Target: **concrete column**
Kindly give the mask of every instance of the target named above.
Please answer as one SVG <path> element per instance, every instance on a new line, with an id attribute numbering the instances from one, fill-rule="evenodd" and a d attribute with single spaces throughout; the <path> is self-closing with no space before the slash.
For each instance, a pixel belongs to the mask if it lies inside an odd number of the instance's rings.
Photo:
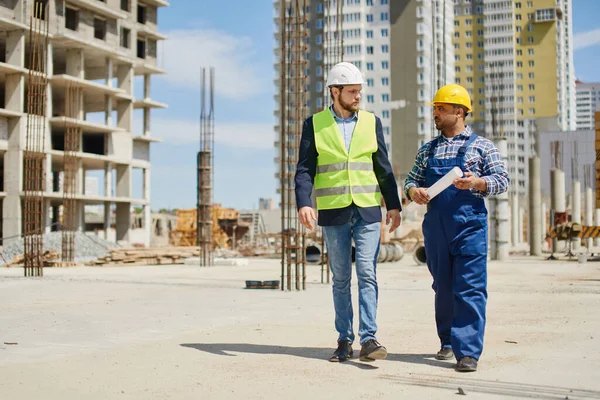
<path id="1" fill-rule="evenodd" d="M 145 74 L 144 77 L 144 99 L 152 97 L 151 96 L 151 91 L 150 93 L 151 85 L 151 75 L 149 74 Z"/>
<path id="2" fill-rule="evenodd" d="M 581 224 L 581 185 L 579 181 L 573 181 L 572 184 L 572 222 Z M 572 247 L 573 251 L 578 251 L 580 248 L 581 239 L 572 239 Z"/>
<path id="3" fill-rule="evenodd" d="M 540 221 L 542 236 L 545 242 L 546 235 L 548 231 L 547 224 L 547 208 L 546 203 L 542 203 L 541 206 L 541 221 Z"/>
<path id="4" fill-rule="evenodd" d="M 519 243 L 519 199 L 516 193 L 511 197 L 511 205 L 510 209 L 511 215 L 511 243 L 513 247 L 517 246 Z"/>
<path id="5" fill-rule="evenodd" d="M 7 151 L 4 155 L 4 189 L 6 196 L 2 201 L 3 205 L 2 209 L 3 237 L 8 238 L 3 241 L 3 245 L 7 245 L 11 243 L 19 240 L 19 236 L 22 232 L 22 205 L 20 193 L 23 187 L 23 152 L 20 147 L 24 145 L 24 141 L 25 118 L 8 118 L 8 147 Z"/>
<path id="6" fill-rule="evenodd" d="M 76 192 L 76 194 L 84 194 L 85 180 L 85 172 L 82 165 L 82 160 L 78 158 L 77 163 L 76 184 L 75 188 Z"/>
<path id="7" fill-rule="evenodd" d="M 116 208 L 116 241 L 130 241 L 131 214 L 130 209 L 131 205 L 130 203 L 117 203 Z"/>
<path id="8" fill-rule="evenodd" d="M 518 212 L 519 210 L 518 219 L 518 238 L 519 244 L 523 243 L 525 242 L 524 237 L 524 224 L 525 212 L 523 208 L 519 206 Z"/>
<path id="9" fill-rule="evenodd" d="M 585 199 L 584 222 L 584 226 L 593 226 L 593 191 L 591 187 L 587 187 L 585 190 Z M 586 246 L 590 251 L 594 241 L 590 238 L 585 239 L 586 243 Z"/>
<path id="10" fill-rule="evenodd" d="M 495 197 L 496 199 L 496 218 L 497 222 L 496 241 L 496 247 L 497 253 L 495 259 L 502 261 L 507 260 L 509 255 L 510 238 L 509 215 L 509 197 L 507 191 Z M 506 138 L 499 138 L 496 142 L 498 150 L 506 164 L 508 154 L 507 142 Z"/>
<path id="11" fill-rule="evenodd" d="M 108 126 L 113 126 L 112 116 L 113 104 L 113 99 L 111 95 L 105 95 L 105 124 Z"/>
<path id="12" fill-rule="evenodd" d="M 565 183 L 565 176 L 564 171 L 556 169 L 551 169 L 551 210 L 562 213 L 566 211 Z M 559 247 L 559 242 L 557 239 L 553 239 L 552 244 L 552 251 L 554 252 L 558 251 Z M 560 243 L 562 247 L 565 243 Z M 551 225 L 555 222 L 551 221 Z"/>
<path id="13" fill-rule="evenodd" d="M 117 170 L 116 195 L 118 197 L 131 197 L 131 166 L 127 165 L 120 165 L 115 169 Z"/>
<path id="14" fill-rule="evenodd" d="M 82 49 L 67 49 L 66 52 L 66 74 L 76 77 L 80 79 L 85 79 L 85 71 L 84 54 Z"/>
<path id="15" fill-rule="evenodd" d="M 45 199 L 47 200 L 44 200 L 44 217 L 43 215 L 44 221 L 44 228 L 43 230 L 46 234 L 51 233 L 52 229 L 52 216 L 50 211 L 51 207 L 51 203 L 49 199 Z"/>
<path id="16" fill-rule="evenodd" d="M 150 136 L 151 124 L 151 120 L 150 116 L 152 111 L 148 108 L 144 108 L 143 111 L 143 135 L 146 136 Z"/>
<path id="17" fill-rule="evenodd" d="M 113 167 L 112 163 L 106 163 L 105 167 L 104 176 L 104 196 L 107 197 L 111 197 L 113 196 L 112 189 Z"/>
<path id="18" fill-rule="evenodd" d="M 106 74 L 106 85 L 109 87 L 113 87 L 113 77 L 114 64 L 112 59 L 107 57 L 106 62 L 106 69 L 107 67 Z"/>
<path id="19" fill-rule="evenodd" d="M 530 255 L 535 256 L 542 256 L 542 244 L 544 232 L 542 230 L 541 221 L 542 217 L 541 212 L 541 191 L 540 168 L 540 157 L 534 156 L 529 159 L 529 211 L 528 215 L 529 219 L 528 227 L 529 239 Z"/>
<path id="20" fill-rule="evenodd" d="M 143 169 L 143 196 L 146 203 L 143 210 L 144 216 L 144 222 L 145 236 L 146 246 L 151 246 L 152 228 L 152 220 L 150 200 L 150 168 Z"/>
<path id="21" fill-rule="evenodd" d="M 109 231 L 111 227 L 111 202 L 105 202 L 104 205 L 104 239 L 108 241 L 109 235 Z"/>

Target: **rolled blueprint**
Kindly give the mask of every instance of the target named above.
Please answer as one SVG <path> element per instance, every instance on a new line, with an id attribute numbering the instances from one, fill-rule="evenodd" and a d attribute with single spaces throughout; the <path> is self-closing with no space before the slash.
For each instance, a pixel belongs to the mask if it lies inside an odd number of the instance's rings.
<path id="1" fill-rule="evenodd" d="M 463 171 L 459 167 L 455 167 L 430 187 L 425 190 L 429 196 L 430 200 L 436 196 L 451 185 L 452 185 L 455 179 L 463 177 Z M 419 205 L 411 201 L 404 209 L 409 210 L 413 207 Z"/>

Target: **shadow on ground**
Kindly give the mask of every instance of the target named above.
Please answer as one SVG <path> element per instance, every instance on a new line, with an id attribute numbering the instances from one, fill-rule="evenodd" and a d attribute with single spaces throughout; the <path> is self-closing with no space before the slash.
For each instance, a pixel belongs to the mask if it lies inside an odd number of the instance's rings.
<path id="1" fill-rule="evenodd" d="M 180 345 L 183 347 L 191 348 L 217 355 L 226 356 L 236 356 L 231 353 L 244 353 L 274 355 L 286 355 L 304 358 L 327 361 L 334 349 L 310 347 L 297 347 L 270 345 L 264 345 L 241 343 L 189 343 Z M 428 365 L 447 368 L 454 368 L 455 363 L 435 360 L 434 355 L 428 354 L 397 354 L 389 353 L 387 359 L 389 361 L 394 361 Z M 343 364 L 350 364 L 365 369 L 378 369 L 374 364 L 358 362 L 358 353 L 359 349 L 355 348 L 353 359 L 346 362 Z"/>

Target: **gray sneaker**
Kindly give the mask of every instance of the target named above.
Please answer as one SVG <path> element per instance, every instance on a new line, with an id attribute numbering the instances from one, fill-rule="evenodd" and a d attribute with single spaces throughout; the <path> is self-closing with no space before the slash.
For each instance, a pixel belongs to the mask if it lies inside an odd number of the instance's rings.
<path id="1" fill-rule="evenodd" d="M 437 353 L 435 357 L 438 360 L 449 360 L 454 358 L 454 354 L 452 349 L 450 348 L 441 348 Z"/>
<path id="2" fill-rule="evenodd" d="M 365 342 L 362 346 L 359 357 L 359 361 L 370 362 L 377 360 L 384 360 L 387 356 L 387 351 L 385 347 L 381 345 L 378 341 L 374 339 L 370 339 Z"/>

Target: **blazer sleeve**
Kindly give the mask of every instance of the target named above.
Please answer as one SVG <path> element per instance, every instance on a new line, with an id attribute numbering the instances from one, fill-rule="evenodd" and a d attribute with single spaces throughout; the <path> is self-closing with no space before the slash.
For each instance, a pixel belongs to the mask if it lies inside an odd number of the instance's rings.
<path id="1" fill-rule="evenodd" d="M 317 157 L 318 154 L 316 148 L 314 134 L 314 129 L 312 121 L 312 116 L 304 121 L 299 149 L 299 153 L 295 176 L 295 190 L 297 209 L 307 206 L 312 207 L 311 195 L 314 183 L 315 173 L 316 175 Z"/>
<path id="2" fill-rule="evenodd" d="M 396 209 L 401 211 L 402 209 L 397 186 L 392 167 L 389 160 L 386 146 L 383 134 L 382 124 L 380 118 L 376 116 L 376 133 L 378 148 L 376 152 L 372 155 L 373 161 L 374 171 L 380 187 L 381 192 L 386 204 L 386 209 L 391 210 Z"/>

